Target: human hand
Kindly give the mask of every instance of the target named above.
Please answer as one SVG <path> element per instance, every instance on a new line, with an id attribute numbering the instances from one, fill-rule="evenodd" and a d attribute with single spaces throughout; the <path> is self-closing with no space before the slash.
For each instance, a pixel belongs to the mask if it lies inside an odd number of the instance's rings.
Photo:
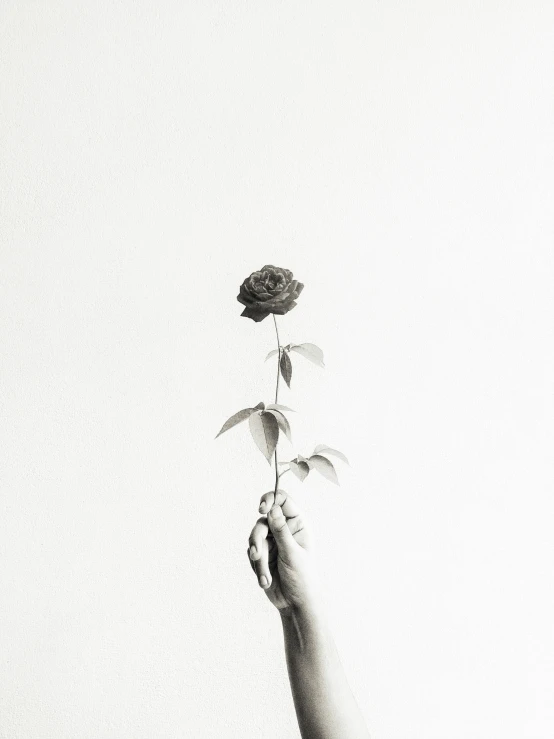
<path id="1" fill-rule="evenodd" d="M 260 585 L 273 605 L 282 612 L 289 608 L 306 608 L 312 606 L 317 599 L 318 585 L 313 563 L 310 554 L 311 534 L 294 500 L 284 491 L 278 489 L 276 501 L 273 490 L 262 496 L 259 511 L 268 515 L 259 518 L 250 535 L 248 553 L 252 568 L 256 574 Z"/>

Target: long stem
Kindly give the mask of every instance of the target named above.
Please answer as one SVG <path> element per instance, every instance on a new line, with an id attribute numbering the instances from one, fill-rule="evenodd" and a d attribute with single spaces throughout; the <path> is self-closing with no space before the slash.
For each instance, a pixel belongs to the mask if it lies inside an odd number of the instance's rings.
<path id="1" fill-rule="evenodd" d="M 274 322 L 277 340 L 278 348 L 278 355 L 276 385 L 275 400 L 275 404 L 279 403 L 278 402 L 279 382 L 280 374 L 281 347 L 279 337 L 278 329 L 275 314 L 272 314 Z M 277 446 L 276 446 L 274 455 L 275 469 L 275 482 L 274 497 L 276 501 L 279 479 Z"/>

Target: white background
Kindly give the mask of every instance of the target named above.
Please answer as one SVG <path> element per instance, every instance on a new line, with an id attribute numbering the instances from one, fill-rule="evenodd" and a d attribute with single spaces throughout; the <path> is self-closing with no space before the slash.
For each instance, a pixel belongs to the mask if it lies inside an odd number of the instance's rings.
<path id="1" fill-rule="evenodd" d="M 277 616 L 254 580 L 246 558 L 246 541 L 261 494 L 272 487 L 272 471 L 249 437 L 246 424 L 213 441 L 223 421 L 238 409 L 272 399 L 275 367 L 262 360 L 275 343 L 271 318 L 259 324 L 239 317 L 238 286 L 249 273 L 268 262 L 292 269 L 306 287 L 295 309 L 280 320 L 283 341 L 313 341 L 325 350 L 326 371 L 296 358 L 292 385 L 280 398 L 298 412 L 292 419 L 296 453 L 309 454 L 316 442 L 332 444 L 350 456 L 351 469 L 339 463 L 340 489 L 313 474 L 303 485 L 287 476 L 287 488 L 305 508 L 318 535 L 331 621 L 350 681 L 376 739 L 551 738 L 554 734 L 553 534 L 554 8 L 551 2 L 193 2 L 4 2 L 0 5 L 1 289 L 0 737 L 6 739 L 297 738 Z"/>

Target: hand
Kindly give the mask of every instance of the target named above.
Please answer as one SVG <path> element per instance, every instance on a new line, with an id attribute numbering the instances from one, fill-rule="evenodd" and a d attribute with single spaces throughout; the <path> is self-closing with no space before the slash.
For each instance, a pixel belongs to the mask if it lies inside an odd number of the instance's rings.
<path id="1" fill-rule="evenodd" d="M 278 490 L 276 502 L 273 490 L 262 496 L 259 511 L 263 513 L 269 511 L 268 515 L 259 518 L 250 535 L 248 553 L 251 565 L 258 578 L 259 585 L 263 588 L 272 604 L 281 612 L 288 608 L 305 608 L 313 605 L 316 598 L 317 585 L 313 565 L 310 559 L 310 533 L 296 504 L 284 490 Z"/>

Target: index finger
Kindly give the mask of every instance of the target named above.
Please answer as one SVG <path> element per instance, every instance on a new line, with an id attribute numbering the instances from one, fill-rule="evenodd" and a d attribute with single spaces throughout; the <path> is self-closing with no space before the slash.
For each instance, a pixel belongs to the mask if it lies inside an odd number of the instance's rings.
<path id="1" fill-rule="evenodd" d="M 274 491 L 270 491 L 264 494 L 261 498 L 259 509 L 260 513 L 264 513 L 270 511 L 275 502 L 281 506 L 283 513 L 286 518 L 293 518 L 301 514 L 297 505 L 291 496 L 281 489 L 277 490 L 276 502 Z"/>

